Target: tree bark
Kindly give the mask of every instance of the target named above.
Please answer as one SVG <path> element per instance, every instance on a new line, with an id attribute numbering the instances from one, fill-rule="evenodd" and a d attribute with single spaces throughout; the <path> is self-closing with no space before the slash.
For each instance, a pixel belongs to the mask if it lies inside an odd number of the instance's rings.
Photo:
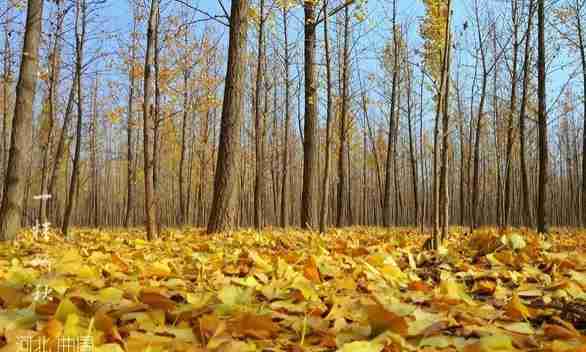
<path id="1" fill-rule="evenodd" d="M 586 50 L 584 40 L 582 21 L 582 14 L 581 10 L 584 5 L 580 5 L 578 0 L 576 0 L 576 9 L 577 31 L 579 48 L 582 70 L 583 87 L 586 92 Z M 581 201 L 581 223 L 583 227 L 586 227 L 586 157 L 586 119 L 585 117 L 583 122 L 582 159 L 582 175 L 581 192 L 582 196 Z M 586 115 L 586 99 L 582 99 L 583 103 L 583 114 Z"/>
<path id="2" fill-rule="evenodd" d="M 79 173 L 79 164 L 81 151 L 82 137 L 83 105 L 83 97 L 81 79 L 84 56 L 84 50 L 86 27 L 86 1 L 77 2 L 76 13 L 76 74 L 77 104 L 76 144 L 75 149 L 70 184 L 65 211 L 63 218 L 62 231 L 63 235 L 67 238 L 68 230 L 76 194 L 78 193 Z"/>
<path id="3" fill-rule="evenodd" d="M 471 229 L 477 228 L 479 225 L 478 213 L 480 192 L 479 185 L 480 177 L 479 179 L 480 148 L 482 132 L 487 85 L 490 72 L 487 67 L 486 58 L 486 54 L 481 33 L 478 11 L 478 5 L 476 2 L 475 15 L 476 13 L 477 31 L 481 55 L 482 71 L 482 79 L 480 100 L 478 110 L 477 126 L 475 132 L 473 171 L 472 207 L 471 222 Z"/>
<path id="4" fill-rule="evenodd" d="M 179 221 L 181 225 L 185 225 L 187 221 L 187 214 L 185 197 L 184 192 L 184 165 L 186 157 L 187 142 L 186 141 L 187 122 L 189 111 L 189 91 L 188 86 L 189 74 L 188 67 L 183 67 L 183 81 L 184 85 L 183 100 L 183 114 L 182 119 L 181 142 L 181 148 L 179 165 L 178 182 L 179 197 L 180 217 Z M 187 30 L 184 38 L 186 46 L 188 44 L 187 39 Z M 186 65 L 187 61 L 183 64 Z M 199 181 L 203 183 L 203 180 Z"/>
<path id="5" fill-rule="evenodd" d="M 42 160 L 41 177 L 40 194 L 45 194 L 47 185 L 47 176 L 49 165 L 49 156 L 52 143 L 52 138 L 55 120 L 55 114 L 56 92 L 60 76 L 60 69 L 59 69 L 61 50 L 61 43 L 60 38 L 65 15 L 59 3 L 57 11 L 57 14 L 53 45 L 50 56 L 50 63 L 49 84 L 46 103 L 48 104 L 48 119 L 49 123 L 46 138 L 42 143 L 41 148 Z M 39 211 L 41 224 L 47 222 L 47 210 L 48 200 L 41 200 Z"/>
<path id="6" fill-rule="evenodd" d="M 290 122 L 290 63 L 288 33 L 288 9 L 286 6 L 283 10 L 283 21 L 284 43 L 284 58 L 285 80 L 285 112 L 284 139 L 283 158 L 282 173 L 281 194 L 280 215 L 281 227 L 286 228 L 289 223 L 289 200 L 288 195 L 289 181 L 288 177 L 289 161 L 289 144 Z"/>
<path id="7" fill-rule="evenodd" d="M 512 153 L 515 137 L 513 133 L 514 117 L 516 113 L 517 95 L 517 79 L 518 53 L 519 49 L 518 34 L 518 0 L 511 0 L 513 33 L 513 50 L 511 80 L 511 90 L 509 112 L 507 123 L 506 162 L 504 200 L 504 208 L 503 225 L 509 225 L 510 219 L 510 211 L 511 207 L 510 203 L 511 195 L 511 186 L 512 180 L 511 176 L 512 168 Z"/>
<path id="8" fill-rule="evenodd" d="M 21 221 L 23 202 L 23 189 L 25 181 L 25 157 L 26 139 L 32 128 L 33 103 L 35 95 L 38 66 L 38 56 L 41 32 L 43 4 L 43 0 L 28 0 L 23 52 L 19 75 L 19 79 L 16 90 L 16 99 L 12 125 L 10 148 L 3 194 L 0 210 L 0 241 L 14 240 L 21 225 Z"/>
<path id="9" fill-rule="evenodd" d="M 449 110 L 450 75 L 451 51 L 451 30 L 450 26 L 451 12 L 451 0 L 447 1 L 447 16 L 445 28 L 444 49 L 444 56 L 442 68 L 443 72 L 444 80 L 443 86 L 445 90 L 443 101 L 442 138 L 442 150 L 440 176 L 440 203 L 442 214 L 442 218 L 441 225 L 442 229 L 440 245 L 448 237 L 449 215 L 449 199 L 448 176 L 448 161 L 449 139 Z"/>
<path id="10" fill-rule="evenodd" d="M 349 95 L 349 62 L 350 56 L 349 52 L 350 32 L 349 24 L 350 20 L 349 9 L 346 5 L 344 15 L 344 30 L 342 64 L 342 78 L 341 107 L 340 122 L 339 126 L 340 140 L 338 163 L 338 176 L 339 180 L 337 194 L 336 217 L 336 227 L 343 227 L 348 223 L 347 204 L 349 197 L 346 192 L 349 183 L 345 173 L 348 166 L 346 155 L 347 153 L 347 135 Z"/>
<path id="11" fill-rule="evenodd" d="M 546 61 L 545 54 L 546 50 L 545 43 L 545 0 L 538 0 L 538 95 L 538 131 L 539 163 L 538 193 L 537 216 L 537 231 L 540 233 L 548 233 L 548 222 L 546 205 L 547 195 L 548 169 L 548 152 L 547 129 L 546 90 Z"/>
<path id="12" fill-rule="evenodd" d="M 328 8 L 328 0 L 325 0 L 324 5 L 324 36 L 326 72 L 326 89 L 327 93 L 326 112 L 326 142 L 324 174 L 322 184 L 322 194 L 320 216 L 320 221 L 319 225 L 320 229 L 320 233 L 325 233 L 327 225 L 326 223 L 327 219 L 328 204 L 329 186 L 330 158 L 331 140 L 332 106 L 332 88 L 331 67 L 330 46 L 328 24 L 327 14 Z"/>
<path id="13" fill-rule="evenodd" d="M 534 0 L 530 0 L 529 7 L 529 14 L 528 18 L 524 52 L 523 77 L 523 88 L 519 119 L 519 139 L 520 147 L 519 151 L 520 155 L 521 180 L 522 188 L 522 207 L 523 221 L 525 225 L 532 226 L 533 222 L 529 198 L 530 191 L 529 187 L 527 167 L 525 148 L 525 122 L 527 106 L 529 83 L 530 77 L 529 72 L 531 64 L 531 36 L 534 11 Z"/>
<path id="14" fill-rule="evenodd" d="M 127 186 L 126 205 L 124 215 L 124 227 L 128 228 L 131 223 L 130 219 L 134 203 L 134 181 L 133 146 L 134 112 L 134 96 L 136 80 L 134 70 L 136 58 L 137 36 L 137 28 L 138 22 L 136 14 L 134 14 L 133 25 L 133 29 L 131 33 L 132 39 L 130 51 L 129 84 L 127 126 L 126 130 L 127 136 Z"/>
<path id="15" fill-rule="evenodd" d="M 153 240 L 157 238 L 157 232 L 154 188 L 153 181 L 153 171 L 154 167 L 153 160 L 154 152 L 151 144 L 152 134 L 152 123 L 155 116 L 155 108 L 151 103 L 154 87 L 153 67 L 154 63 L 157 19 L 159 0 L 151 0 L 147 34 L 147 46 L 145 58 L 144 73 L 144 90 L 143 113 L 143 142 L 144 176 L 144 183 L 145 193 L 144 195 L 145 203 L 146 236 L 148 240 Z"/>
<path id="16" fill-rule="evenodd" d="M 245 66 L 244 57 L 246 53 L 245 47 L 247 34 L 248 13 L 248 0 L 233 0 L 231 7 L 229 42 L 227 70 L 225 82 L 218 157 L 214 182 L 214 193 L 211 213 L 207 229 L 208 234 L 228 230 L 234 226 L 237 218 L 237 211 L 236 207 L 238 198 L 237 188 L 238 174 L 238 163 L 240 156 L 240 132 L 243 108 L 242 101 L 242 93 L 244 89 L 244 76 Z"/>
<path id="17" fill-rule="evenodd" d="M 383 223 L 386 228 L 391 226 L 392 211 L 391 204 L 391 171 L 392 173 L 391 166 L 393 158 L 393 153 L 394 149 L 393 144 L 394 140 L 393 135 L 395 129 L 396 99 L 398 79 L 398 68 L 399 64 L 398 60 L 399 48 L 397 33 L 398 30 L 396 21 L 397 3 L 396 5 L 397 0 L 393 0 L 392 31 L 393 29 L 393 65 L 392 82 L 391 101 L 389 123 L 388 127 L 389 129 L 388 133 L 387 154 L 385 174 L 385 184 L 383 208 Z"/>
<path id="18" fill-rule="evenodd" d="M 305 75 L 305 115 L 303 141 L 304 156 L 303 167 L 303 182 L 301 206 L 301 226 L 306 229 L 315 229 L 317 224 L 317 211 L 316 182 L 318 173 L 317 124 L 317 86 L 315 68 L 316 28 L 315 6 L 314 2 L 306 1 L 303 6 L 305 19 L 304 28 L 304 53 L 305 61 L 304 65 Z"/>
<path id="19" fill-rule="evenodd" d="M 264 0 L 260 0 L 260 19 L 258 31 L 258 51 L 256 67 L 256 76 L 254 102 L 254 107 L 255 115 L 254 119 L 255 127 L 255 149 L 256 167 L 254 193 L 254 225 L 256 229 L 264 228 L 264 207 L 266 188 L 264 175 L 265 171 L 264 160 L 265 156 L 264 145 L 264 141 L 265 127 L 263 123 L 264 119 L 263 113 L 261 110 L 261 92 L 263 88 L 264 70 L 263 64 L 264 58 L 264 26 L 265 22 L 264 13 Z"/>

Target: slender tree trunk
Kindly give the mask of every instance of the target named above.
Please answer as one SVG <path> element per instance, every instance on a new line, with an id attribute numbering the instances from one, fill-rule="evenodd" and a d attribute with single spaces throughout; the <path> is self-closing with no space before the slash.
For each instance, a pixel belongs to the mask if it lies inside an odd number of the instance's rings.
<path id="1" fill-rule="evenodd" d="M 153 131 L 152 162 L 152 186 L 152 199 L 155 217 L 155 232 L 157 235 L 160 231 L 161 223 L 161 214 L 159 194 L 160 151 L 161 147 L 160 128 L 164 122 L 161 112 L 160 69 L 160 62 L 159 57 L 160 53 L 159 36 L 160 12 L 157 4 L 157 11 L 155 16 L 154 39 L 154 92 L 155 98 L 154 109 L 154 113 L 151 117 L 153 124 Z"/>
<path id="2" fill-rule="evenodd" d="M 127 139 L 127 186 L 126 205 L 124 215 L 124 227 L 128 228 L 131 223 L 131 214 L 134 203 L 134 172 L 133 141 L 134 117 L 134 100 L 135 86 L 136 82 L 134 69 L 136 64 L 137 30 L 137 19 L 134 14 L 133 29 L 131 34 L 132 40 L 130 51 L 130 65 L 128 74 L 129 82 L 127 128 L 126 127 Z"/>
<path id="3" fill-rule="evenodd" d="M 511 0 L 512 13 L 513 39 L 513 52 L 511 72 L 511 90 L 509 112 L 507 123 L 506 165 L 505 175 L 504 208 L 504 212 L 503 225 L 506 226 L 510 224 L 510 212 L 511 186 L 512 180 L 511 176 L 512 168 L 512 153 L 515 137 L 513 133 L 514 117 L 516 113 L 517 93 L 517 85 L 518 81 L 517 72 L 519 47 L 518 36 L 518 0 Z"/>
<path id="4" fill-rule="evenodd" d="M 408 64 L 406 68 L 407 88 L 407 115 L 408 127 L 409 149 L 412 182 L 414 202 L 414 211 L 413 224 L 417 224 L 419 217 L 419 202 L 417 170 L 417 163 L 415 154 L 414 135 L 413 129 L 412 102 L 412 72 Z"/>
<path id="5" fill-rule="evenodd" d="M 583 121 L 582 137 L 583 135 L 582 146 L 582 177 L 581 192 L 582 196 L 581 201 L 581 223 L 583 227 L 586 227 L 586 118 L 584 118 Z M 578 0 L 576 0 L 576 8 L 577 32 L 579 43 L 579 47 L 582 70 L 583 87 L 586 92 L 586 53 L 582 22 L 582 14 L 581 9 L 583 5 L 579 4 Z M 582 99 L 583 103 L 583 114 L 586 115 L 586 99 Z"/>
<path id="6" fill-rule="evenodd" d="M 301 227 L 308 229 L 315 229 L 317 224 L 317 207 L 316 182 L 318 173 L 317 124 L 317 87 L 315 67 L 316 41 L 315 9 L 316 5 L 312 2 L 306 1 L 304 5 L 305 22 L 304 27 L 304 53 L 305 61 L 304 65 L 305 73 L 305 115 L 303 141 L 304 156 L 303 169 L 303 184 L 301 204 Z"/>
<path id="7" fill-rule="evenodd" d="M 387 149 L 386 169 L 385 176 L 385 183 L 383 213 L 383 222 L 385 227 L 390 227 L 391 225 L 392 212 L 391 203 L 391 165 L 393 158 L 393 132 L 395 129 L 396 98 L 398 81 L 398 71 L 399 61 L 398 63 L 399 45 L 397 35 L 398 28 L 397 27 L 396 16 L 397 8 L 397 0 L 393 0 L 392 31 L 393 29 L 393 69 L 392 80 L 391 103 L 390 109 L 391 113 L 389 120 L 389 126 Z"/>
<path id="8" fill-rule="evenodd" d="M 349 94 L 349 63 L 350 21 L 349 9 L 346 5 L 344 15 L 344 36 L 343 40 L 342 69 L 342 77 L 341 110 L 339 127 L 340 139 L 338 163 L 338 176 L 339 180 L 337 194 L 336 217 L 336 227 L 342 227 L 348 223 L 347 203 L 350 198 L 346 193 L 348 185 L 348 180 L 346 176 L 346 170 L 348 166 L 346 155 L 347 153 L 347 138 Z"/>
<path id="9" fill-rule="evenodd" d="M 288 9 L 286 6 L 283 10 L 283 21 L 284 43 L 284 59 L 285 81 L 285 109 L 284 142 L 283 155 L 282 176 L 280 213 L 281 227 L 287 227 L 289 223 L 289 203 L 288 193 L 289 183 L 288 175 L 289 163 L 289 144 L 290 122 L 290 65 L 288 33 Z"/>
<path id="10" fill-rule="evenodd" d="M 254 226 L 258 229 L 264 227 L 264 213 L 265 189 L 264 150 L 264 133 L 265 127 L 263 123 L 264 118 L 261 108 L 261 91 L 263 87 L 264 71 L 263 63 L 264 59 L 264 26 L 265 22 L 264 11 L 264 0 L 260 0 L 260 18 L 258 32 L 258 52 L 256 70 L 256 82 L 254 99 L 255 123 L 255 147 L 256 169 L 254 195 Z"/>
<path id="11" fill-rule="evenodd" d="M 46 194 L 47 180 L 47 176 L 49 165 L 49 156 L 51 149 L 53 132 L 55 120 L 55 110 L 56 92 L 60 76 L 59 63 L 60 65 L 61 43 L 60 38 L 65 14 L 59 5 L 57 14 L 53 45 L 50 56 L 50 69 L 48 93 L 47 99 L 48 111 L 48 129 L 46 132 L 46 138 L 42 143 L 41 148 L 42 160 L 41 177 L 40 194 Z M 47 210 L 48 200 L 41 200 L 39 212 L 41 223 L 47 222 Z"/>
<path id="12" fill-rule="evenodd" d="M 444 56 L 442 68 L 443 72 L 444 80 L 443 86 L 445 90 L 443 101 L 442 140 L 441 171 L 440 169 L 440 187 L 442 191 L 440 194 L 440 202 L 442 214 L 442 218 L 441 225 L 442 229 L 440 245 L 446 238 L 447 240 L 449 223 L 449 198 L 448 175 L 448 162 L 449 140 L 449 108 L 450 80 L 451 46 L 451 0 L 447 1 L 447 16 L 445 28 L 444 49 Z"/>
<path id="13" fill-rule="evenodd" d="M 422 194 L 421 198 L 422 202 L 421 210 L 421 215 L 420 219 L 421 223 L 421 232 L 423 232 L 425 227 L 426 219 L 426 199 L 427 191 L 426 193 L 425 160 L 425 151 L 423 141 L 423 108 L 424 102 L 423 98 L 425 78 L 423 67 L 422 66 L 421 72 L 420 95 L 419 118 L 420 122 L 419 137 L 419 147 L 421 163 L 421 173 Z"/>
<path id="14" fill-rule="evenodd" d="M 184 105 L 183 110 L 181 138 L 181 146 L 178 181 L 179 197 L 180 217 L 179 221 L 182 226 L 188 221 L 186 208 L 186 204 L 184 192 L 184 166 L 186 155 L 187 144 L 186 139 L 187 122 L 189 111 L 189 93 L 188 86 L 189 72 L 187 68 L 184 68 L 183 77 L 184 86 L 183 103 Z M 185 44 L 187 44 L 187 34 L 185 34 Z M 203 183 L 203 180 L 199 181 Z"/>
<path id="15" fill-rule="evenodd" d="M 81 78 L 83 63 L 86 26 L 86 1 L 77 2 L 76 15 L 76 73 L 77 105 L 76 143 L 72 168 L 71 179 L 67 200 L 65 211 L 63 218 L 62 231 L 63 235 L 67 238 L 69 225 L 73 208 L 73 204 L 75 200 L 75 196 L 78 191 L 79 175 L 79 164 L 81 151 L 82 137 L 83 105 L 83 98 Z"/>
<path id="16" fill-rule="evenodd" d="M 547 129 L 546 88 L 546 61 L 545 56 L 546 52 L 545 41 L 545 0 L 538 0 L 538 95 L 538 134 L 539 156 L 538 204 L 537 207 L 537 231 L 540 233 L 548 233 L 548 222 L 546 205 L 547 195 L 548 169 L 548 152 Z"/>
<path id="17" fill-rule="evenodd" d="M 480 177 L 479 179 L 480 149 L 481 142 L 486 94 L 488 80 L 490 72 L 487 68 L 486 56 L 483 39 L 482 38 L 478 12 L 478 4 L 476 4 L 475 15 L 476 13 L 477 31 L 481 53 L 482 73 L 482 79 L 480 100 L 478 110 L 477 126 L 475 132 L 474 156 L 473 169 L 473 178 L 472 201 L 471 229 L 477 228 L 479 224 L 478 214 L 480 190 L 479 185 Z"/>
<path id="18" fill-rule="evenodd" d="M 152 128 L 152 123 L 155 117 L 155 108 L 151 102 L 153 94 L 155 77 L 153 77 L 153 71 L 155 51 L 157 16 L 159 4 L 159 0 L 151 0 L 147 34 L 147 46 L 145 58 L 144 73 L 144 85 L 143 116 L 143 142 L 144 176 L 144 182 L 145 192 L 144 197 L 146 229 L 146 239 L 153 240 L 157 238 L 156 212 L 156 208 L 153 180 L 153 170 L 155 165 L 153 161 L 154 151 L 151 143 L 153 131 Z"/>
<path id="19" fill-rule="evenodd" d="M 26 139 L 32 128 L 32 118 L 38 66 L 38 56 L 41 32 L 43 0 L 28 0 L 23 52 L 20 68 L 19 79 L 16 90 L 16 99 L 12 125 L 11 140 L 2 201 L 0 212 L 0 240 L 14 240 L 21 225 L 21 221 L 23 202 L 23 189 L 25 181 L 25 159 Z"/>
<path id="20" fill-rule="evenodd" d="M 331 67 L 330 46 L 327 14 L 328 8 L 328 0 L 325 0 L 324 7 L 324 36 L 326 71 L 326 89 L 327 93 L 326 114 L 326 129 L 325 164 L 321 195 L 322 195 L 319 228 L 320 226 L 320 233 L 325 233 L 327 225 L 326 223 L 327 219 L 328 204 L 329 186 L 330 158 L 331 140 L 332 106 L 332 88 Z"/>
<path id="21" fill-rule="evenodd" d="M 11 29 L 10 26 L 11 22 L 8 18 L 12 15 L 10 9 L 12 5 L 7 0 L 6 4 L 7 8 L 5 14 L 6 18 L 7 18 L 4 24 L 4 42 L 3 65 L 3 99 L 2 104 L 3 108 L 2 135 L 2 153 L 0 163 L 1 172 L 0 177 L 4 183 L 6 182 L 7 162 L 9 158 L 9 150 L 10 136 L 8 135 L 9 113 L 9 105 L 10 85 L 12 73 L 11 47 L 10 38 Z"/>
<path id="22" fill-rule="evenodd" d="M 92 219 L 91 224 L 95 229 L 98 225 L 99 203 L 99 179 L 97 153 L 97 128 L 98 108 L 97 104 L 98 94 L 98 76 L 96 73 L 92 102 L 93 109 L 92 114 L 90 147 L 91 153 L 90 158 L 92 173 L 91 179 L 92 177 L 91 203 Z"/>
<path id="23" fill-rule="evenodd" d="M 522 188 L 522 206 L 523 222 L 525 225 L 532 226 L 533 222 L 529 196 L 530 192 L 529 185 L 527 167 L 525 148 L 525 123 L 529 86 L 531 63 L 531 34 L 534 11 L 534 0 L 530 0 L 529 7 L 529 13 L 527 27 L 524 52 L 523 77 L 523 88 L 519 119 L 519 139 L 520 147 L 519 151 L 520 155 L 521 180 Z"/>
<path id="24" fill-rule="evenodd" d="M 53 164 L 51 174 L 49 179 L 47 193 L 53 195 L 51 203 L 53 206 L 49 208 L 53 214 L 58 214 L 57 208 L 58 206 L 57 198 L 58 194 L 55 194 L 54 190 L 58 172 L 65 153 L 65 141 L 67 137 L 67 132 L 69 124 L 73 115 L 74 103 L 76 92 L 77 73 L 75 70 L 72 84 L 71 85 L 69 93 L 61 131 L 59 139 L 57 143 L 57 148 L 53 158 Z M 52 221 L 56 224 L 58 224 L 57 217 Z M 66 165 L 68 165 L 68 157 L 65 160 Z M 68 175 L 67 171 L 64 175 Z"/>
<path id="25" fill-rule="evenodd" d="M 235 224 L 237 216 L 238 184 L 238 162 L 240 158 L 240 131 L 243 111 L 242 96 L 244 89 L 244 76 L 245 66 L 244 57 L 246 53 L 245 47 L 246 43 L 248 16 L 248 0 L 233 0 L 231 6 L 230 29 L 227 67 L 222 114 L 218 158 L 214 183 L 214 193 L 211 213 L 207 229 L 208 233 L 220 232 L 232 228 Z"/>
<path id="26" fill-rule="evenodd" d="M 395 114 L 396 118 L 395 124 L 395 128 L 392 134 L 392 138 L 393 140 L 392 145 L 393 147 L 391 155 L 393 155 L 393 169 L 394 193 L 395 197 L 394 202 L 395 206 L 394 217 L 394 225 L 399 227 L 401 220 L 401 210 L 403 209 L 402 200 L 402 195 L 398 180 L 398 169 L 401 167 L 398 164 L 397 150 L 399 130 L 400 120 L 401 92 L 398 86 L 397 92 L 396 99 L 396 110 Z M 399 85 L 400 79 L 400 71 L 397 76 L 398 83 L 396 84 Z"/>

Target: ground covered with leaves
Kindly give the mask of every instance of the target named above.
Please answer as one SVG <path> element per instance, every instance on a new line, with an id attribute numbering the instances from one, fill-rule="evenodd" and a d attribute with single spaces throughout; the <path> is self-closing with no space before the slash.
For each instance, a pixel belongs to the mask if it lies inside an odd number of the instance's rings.
<path id="1" fill-rule="evenodd" d="M 586 233 L 572 232 L 557 233 L 545 238 L 521 230 L 509 230 L 503 233 L 487 229 L 470 236 L 455 228 L 444 248 L 437 252 L 421 250 L 426 236 L 409 229 L 352 228 L 332 231 L 323 236 L 292 230 L 243 231 L 210 237 L 195 229 L 167 230 L 159 241 L 146 242 L 141 231 L 120 231 L 76 230 L 68 242 L 55 235 L 36 241 L 27 231 L 16 242 L 0 244 L 0 351 L 17 351 L 19 336 L 45 337 L 50 343 L 64 336 L 92 336 L 95 352 L 143 351 L 292 351 L 388 352 L 393 351 L 527 351 L 586 352 Z"/>

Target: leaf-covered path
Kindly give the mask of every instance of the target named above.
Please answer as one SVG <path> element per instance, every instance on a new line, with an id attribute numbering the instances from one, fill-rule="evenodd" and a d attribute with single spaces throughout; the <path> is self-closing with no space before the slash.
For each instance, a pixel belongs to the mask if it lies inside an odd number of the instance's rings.
<path id="1" fill-rule="evenodd" d="M 586 339 L 581 329 L 586 328 L 586 233 L 557 233 L 545 240 L 532 233 L 509 231 L 503 235 L 490 228 L 471 236 L 454 229 L 446 247 L 437 254 L 421 250 L 425 236 L 408 229 L 353 228 L 333 231 L 324 236 L 292 230 L 243 231 L 211 237 L 198 230 L 167 230 L 160 241 L 150 242 L 143 241 L 144 232 L 76 230 L 68 243 L 55 235 L 35 242 L 27 231 L 14 244 L 0 244 L 0 351 L 18 351 L 18 336 L 30 335 L 53 342 L 64 336 L 93 336 L 94 351 L 342 351 L 346 352 L 413 351 L 586 351 Z"/>

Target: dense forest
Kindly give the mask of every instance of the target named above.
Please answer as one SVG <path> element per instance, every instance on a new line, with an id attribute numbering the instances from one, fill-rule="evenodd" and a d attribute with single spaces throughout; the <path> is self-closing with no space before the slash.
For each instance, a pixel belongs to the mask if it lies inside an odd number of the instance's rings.
<path id="1" fill-rule="evenodd" d="M 550 2 L 531 0 L 449 2 L 426 0 L 421 5 L 398 1 L 239 1 L 196 4 L 185 1 L 134 1 L 113 4 L 104 0 L 56 1 L 26 1 L 6 0 L 0 15 L 2 34 L 1 129 L 2 237 L 12 239 L 19 224 L 30 226 L 48 221 L 65 233 L 70 226 L 114 227 L 146 225 L 150 237 L 164 228 L 186 225 L 207 226 L 210 232 L 238 227 L 293 226 L 317 230 L 355 225 L 420 226 L 438 231 L 452 223 L 476 228 L 483 225 L 535 226 L 544 233 L 549 225 L 578 226 L 586 222 L 586 172 L 583 89 L 586 82 L 586 59 L 583 28 L 585 2 L 576 0 Z"/>

